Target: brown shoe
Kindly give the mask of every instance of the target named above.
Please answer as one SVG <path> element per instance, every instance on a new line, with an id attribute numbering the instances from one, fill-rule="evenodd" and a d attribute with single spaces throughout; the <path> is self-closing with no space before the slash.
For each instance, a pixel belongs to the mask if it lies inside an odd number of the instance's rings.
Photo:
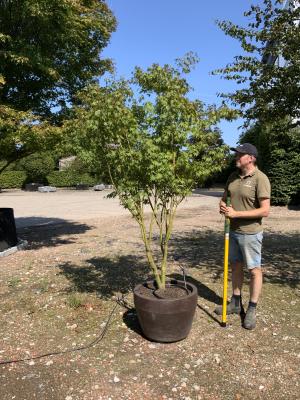
<path id="1" fill-rule="evenodd" d="M 231 302 L 227 304 L 226 313 L 227 315 L 234 314 L 240 314 L 241 312 L 241 304 L 240 304 L 237 306 L 235 302 L 235 300 L 232 296 Z M 214 311 L 217 315 L 222 315 L 223 311 L 223 307 L 221 304 L 219 307 L 218 305 Z"/>
<path id="2" fill-rule="evenodd" d="M 252 330 L 256 327 L 256 308 L 254 307 L 249 307 L 246 313 L 246 315 L 243 322 L 243 326 L 245 329 Z"/>

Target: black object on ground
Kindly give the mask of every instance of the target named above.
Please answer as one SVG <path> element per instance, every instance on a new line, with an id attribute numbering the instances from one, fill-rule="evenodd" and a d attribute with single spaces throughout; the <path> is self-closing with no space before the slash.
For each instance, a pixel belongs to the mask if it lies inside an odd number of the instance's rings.
<path id="1" fill-rule="evenodd" d="M 13 208 L 0 208 L 0 251 L 3 251 L 11 247 L 16 246 L 18 241 L 17 237 Z"/>
<path id="2" fill-rule="evenodd" d="M 76 190 L 89 190 L 89 185 L 87 184 L 83 184 L 79 183 L 81 184 L 76 184 Z"/>
<path id="3" fill-rule="evenodd" d="M 25 191 L 38 191 L 38 188 L 44 185 L 40 183 L 29 183 L 25 185 Z"/>

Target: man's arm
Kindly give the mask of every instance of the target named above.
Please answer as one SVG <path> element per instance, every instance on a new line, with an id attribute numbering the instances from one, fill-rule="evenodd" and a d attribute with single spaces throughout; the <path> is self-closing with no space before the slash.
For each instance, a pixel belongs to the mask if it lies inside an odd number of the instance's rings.
<path id="1" fill-rule="evenodd" d="M 225 207 L 226 209 L 224 213 L 226 214 L 224 215 L 230 218 L 241 218 L 252 219 L 264 217 L 268 217 L 270 209 L 270 199 L 268 198 L 260 198 L 259 201 L 260 207 L 256 209 L 247 211 L 235 211 L 231 206 L 229 207 Z"/>

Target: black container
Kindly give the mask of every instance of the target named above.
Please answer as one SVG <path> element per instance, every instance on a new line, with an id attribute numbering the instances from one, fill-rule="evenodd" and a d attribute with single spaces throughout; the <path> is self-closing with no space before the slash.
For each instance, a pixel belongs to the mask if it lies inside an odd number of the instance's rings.
<path id="1" fill-rule="evenodd" d="M 25 191 L 38 191 L 38 188 L 44 185 L 40 183 L 27 183 L 29 184 L 25 184 Z"/>
<path id="2" fill-rule="evenodd" d="M 11 247 L 16 246 L 18 242 L 14 217 L 13 208 L 0 208 L 0 251 L 3 251 Z"/>
<path id="3" fill-rule="evenodd" d="M 76 184 L 76 190 L 89 190 L 89 185 L 87 184 L 78 183 L 80 184 Z"/>
<path id="4" fill-rule="evenodd" d="M 190 331 L 197 303 L 198 292 L 196 287 L 192 284 L 187 282 L 186 285 L 188 292 L 186 296 L 174 299 L 162 299 L 154 296 L 148 297 L 140 293 L 140 289 L 143 284 L 137 285 L 134 290 L 134 302 L 139 322 L 145 336 L 152 341 L 163 342 L 175 342 L 186 338 Z M 172 281 L 172 284 L 184 287 L 185 283 L 182 281 Z"/>

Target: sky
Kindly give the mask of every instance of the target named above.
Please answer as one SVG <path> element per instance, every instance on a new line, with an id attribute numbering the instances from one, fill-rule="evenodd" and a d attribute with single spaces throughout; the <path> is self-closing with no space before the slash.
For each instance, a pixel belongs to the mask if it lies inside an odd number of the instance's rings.
<path id="1" fill-rule="evenodd" d="M 211 71 L 220 68 L 233 61 L 234 56 L 242 54 L 239 42 L 225 35 L 216 24 L 215 20 L 227 20 L 246 26 L 248 20 L 242 14 L 249 9 L 251 4 L 261 4 L 262 0 L 212 0 L 208 1 L 190 0 L 107 0 L 107 3 L 117 19 L 117 30 L 113 33 L 109 44 L 103 52 L 102 56 L 111 58 L 114 62 L 116 70 L 116 77 L 130 78 L 135 66 L 139 66 L 145 69 L 153 63 L 166 64 L 174 64 L 175 59 L 183 56 L 190 51 L 196 52 L 200 61 L 188 79 L 189 83 L 194 89 L 192 97 L 197 98 L 208 104 L 220 104 L 221 100 L 217 93 L 234 91 L 238 87 L 235 82 L 225 80 L 218 76 L 212 76 Z M 244 122 L 240 119 L 232 122 L 223 121 L 219 124 L 224 142 L 234 147 L 242 131 L 239 127 Z"/>

